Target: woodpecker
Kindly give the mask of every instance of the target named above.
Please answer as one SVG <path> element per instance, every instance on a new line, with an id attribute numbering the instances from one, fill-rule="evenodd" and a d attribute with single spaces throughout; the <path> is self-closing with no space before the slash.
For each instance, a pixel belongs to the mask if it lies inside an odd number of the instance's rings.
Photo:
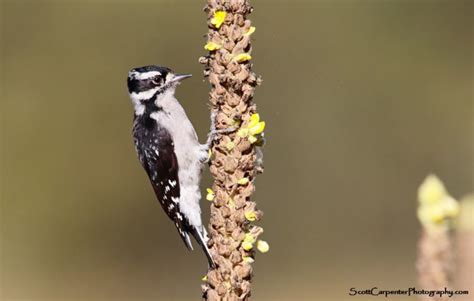
<path id="1" fill-rule="evenodd" d="M 201 194 L 199 186 L 203 167 L 208 159 L 208 144 L 200 144 L 195 130 L 183 108 L 175 97 L 175 90 L 181 81 L 192 76 L 188 74 L 176 74 L 169 68 L 152 65 L 133 69 L 129 71 L 127 83 L 130 97 L 134 107 L 133 138 L 136 151 L 139 159 L 149 178 L 157 198 L 166 214 L 172 220 L 187 248 L 193 250 L 190 235 L 194 237 L 205 253 L 211 267 L 216 267 L 214 262 L 207 246 L 207 233 L 201 221 L 201 211 L 200 204 Z"/>

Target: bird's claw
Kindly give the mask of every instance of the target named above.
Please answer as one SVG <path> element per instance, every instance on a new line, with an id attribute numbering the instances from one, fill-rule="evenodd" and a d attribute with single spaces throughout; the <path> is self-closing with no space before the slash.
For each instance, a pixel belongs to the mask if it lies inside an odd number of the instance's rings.
<path id="1" fill-rule="evenodd" d="M 207 147 L 210 148 L 213 142 L 219 139 L 220 138 L 219 136 L 223 134 L 228 134 L 236 131 L 238 129 L 235 127 L 228 127 L 230 128 L 220 129 L 214 129 L 209 133 L 207 143 Z"/>

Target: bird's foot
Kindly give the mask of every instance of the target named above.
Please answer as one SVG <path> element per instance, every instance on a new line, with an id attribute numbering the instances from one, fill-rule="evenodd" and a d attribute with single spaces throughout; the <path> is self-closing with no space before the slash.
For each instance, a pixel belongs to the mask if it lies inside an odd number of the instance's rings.
<path id="1" fill-rule="evenodd" d="M 211 147 L 213 142 L 219 139 L 221 135 L 226 134 L 228 134 L 236 131 L 238 129 L 235 127 L 228 127 L 230 128 L 220 129 L 212 129 L 210 133 L 209 132 L 207 142 L 206 144 L 209 149 Z"/>

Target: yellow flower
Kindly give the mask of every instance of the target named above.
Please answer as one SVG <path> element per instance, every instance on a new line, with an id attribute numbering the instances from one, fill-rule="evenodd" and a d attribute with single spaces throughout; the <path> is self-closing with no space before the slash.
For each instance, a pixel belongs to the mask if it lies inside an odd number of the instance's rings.
<path id="1" fill-rule="evenodd" d="M 255 32 L 256 28 L 253 26 L 251 26 L 248 31 L 243 35 L 248 36 L 249 36 Z"/>
<path id="2" fill-rule="evenodd" d="M 246 53 L 242 53 L 235 55 L 233 58 L 233 60 L 240 63 L 243 62 L 250 60 L 252 59 L 250 58 L 252 58 L 250 54 Z"/>
<path id="3" fill-rule="evenodd" d="M 437 205 L 432 205 L 434 206 L 420 206 L 417 213 L 419 220 L 425 225 L 438 225 L 443 223 L 444 219 L 444 215 L 441 206 Z"/>
<path id="4" fill-rule="evenodd" d="M 200 279 L 203 281 L 207 281 L 208 279 L 207 275 L 206 275 Z"/>
<path id="5" fill-rule="evenodd" d="M 244 214 L 245 218 L 249 221 L 255 221 L 257 218 L 255 211 L 251 210 L 253 211 L 246 211 Z"/>
<path id="6" fill-rule="evenodd" d="M 418 199 L 421 204 L 432 204 L 440 201 L 443 197 L 447 195 L 447 192 L 443 184 L 437 176 L 433 175 L 429 175 L 420 186 L 418 190 Z"/>
<path id="7" fill-rule="evenodd" d="M 220 45 L 214 42 L 209 42 L 204 46 L 204 50 L 205 49 L 209 51 L 214 51 L 219 49 L 223 46 L 221 45 Z"/>
<path id="8" fill-rule="evenodd" d="M 256 241 L 255 237 L 253 237 L 253 235 L 249 233 L 246 233 L 244 237 L 244 241 L 243 239 L 244 242 L 248 242 L 252 244 Z"/>
<path id="9" fill-rule="evenodd" d="M 248 251 L 252 249 L 253 248 L 253 244 L 249 242 L 245 241 L 243 243 L 242 241 L 242 246 L 244 250 Z"/>
<path id="10" fill-rule="evenodd" d="M 269 251 L 269 245 L 266 241 L 260 240 L 257 243 L 257 248 L 261 253 L 265 253 Z"/>
<path id="11" fill-rule="evenodd" d="M 227 15 L 227 12 L 223 11 L 215 11 L 213 17 L 211 20 L 211 24 L 216 28 L 220 28 L 223 23 L 224 22 Z"/>
<path id="12" fill-rule="evenodd" d="M 247 251 L 251 250 L 253 247 L 254 242 L 255 244 L 256 239 L 252 234 L 248 233 L 246 233 L 243 240 L 242 245 L 243 249 Z"/>
<path id="13" fill-rule="evenodd" d="M 249 181 L 250 180 L 246 177 L 239 179 L 237 183 L 240 185 L 246 185 Z"/>
<path id="14" fill-rule="evenodd" d="M 243 256 L 242 258 L 244 262 L 249 263 L 253 263 L 254 261 L 254 259 L 252 257 L 248 256 Z"/>
<path id="15" fill-rule="evenodd" d="M 257 114 L 253 114 L 250 118 L 250 121 L 248 126 L 250 135 L 255 135 L 259 134 L 263 132 L 265 127 L 265 122 L 263 121 L 260 122 L 260 117 L 258 113 L 255 113 Z"/>
<path id="16" fill-rule="evenodd" d="M 251 128 L 255 126 L 259 123 L 260 119 L 260 117 L 258 113 L 255 113 L 251 115 L 249 119 L 248 127 Z"/>
<path id="17" fill-rule="evenodd" d="M 208 188 L 207 189 L 207 193 L 206 198 L 208 201 L 212 201 L 214 200 L 215 194 L 212 189 Z"/>
<path id="18" fill-rule="evenodd" d="M 434 229 L 445 229 L 450 226 L 449 222 L 458 216 L 460 211 L 458 202 L 452 197 L 448 193 L 442 182 L 435 175 L 429 175 L 420 186 L 418 190 L 418 196 L 419 206 L 417 211 L 417 215 L 421 223 L 427 228 L 431 230 Z"/>
<path id="19" fill-rule="evenodd" d="M 249 140 L 252 144 L 256 142 L 258 139 L 254 136 L 260 134 L 264 131 L 265 127 L 265 123 L 264 121 L 260 121 L 260 117 L 259 114 L 254 114 L 250 117 L 250 121 L 248 126 L 249 136 Z"/>
<path id="20" fill-rule="evenodd" d="M 248 137 L 249 140 L 252 144 L 258 141 L 258 138 L 255 136 L 260 134 L 264 131 L 265 127 L 265 123 L 264 121 L 260 121 L 260 117 L 258 113 L 254 113 L 256 114 L 252 114 L 246 127 L 240 128 L 237 133 L 238 136 L 243 138 Z"/>
<path id="21" fill-rule="evenodd" d="M 250 128 L 249 127 L 249 131 L 251 135 L 255 135 L 259 134 L 263 132 L 265 127 L 265 122 L 263 121 L 261 122 L 259 122 L 254 126 Z"/>

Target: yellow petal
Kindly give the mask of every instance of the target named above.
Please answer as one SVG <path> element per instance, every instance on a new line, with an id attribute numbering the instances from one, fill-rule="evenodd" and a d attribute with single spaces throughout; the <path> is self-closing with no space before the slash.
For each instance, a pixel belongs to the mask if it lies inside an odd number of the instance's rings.
<path id="1" fill-rule="evenodd" d="M 431 226 L 442 225 L 445 220 L 444 218 L 444 214 L 441 206 L 437 205 L 431 205 L 429 206 L 420 206 L 417 213 L 419 219 L 423 225 L 427 226 Z"/>
<path id="2" fill-rule="evenodd" d="M 265 122 L 263 121 L 261 122 L 260 122 L 256 125 L 249 129 L 250 134 L 255 135 L 259 134 L 263 132 L 265 128 Z"/>
<path id="3" fill-rule="evenodd" d="M 241 179 L 239 179 L 237 183 L 240 185 L 246 185 L 249 181 L 250 180 L 246 177 L 245 177 Z"/>
<path id="4" fill-rule="evenodd" d="M 240 53 L 242 54 L 238 54 L 234 56 L 233 60 L 238 62 L 241 63 L 239 62 L 244 62 L 250 60 L 252 58 L 250 54 L 246 53 Z"/>
<path id="5" fill-rule="evenodd" d="M 226 145 L 226 149 L 229 151 L 231 151 L 235 146 L 234 142 L 233 141 L 229 141 Z"/>
<path id="6" fill-rule="evenodd" d="M 242 128 L 238 130 L 237 134 L 238 136 L 243 138 L 248 136 L 249 132 L 250 131 L 246 128 Z"/>
<path id="7" fill-rule="evenodd" d="M 429 216 L 428 209 L 427 211 L 426 206 L 421 206 L 423 207 L 419 207 L 417 211 L 417 216 L 419 220 L 423 226 L 428 226 L 431 224 L 431 220 Z"/>
<path id="8" fill-rule="evenodd" d="M 255 126 L 259 123 L 260 119 L 260 117 L 258 113 L 255 113 L 250 116 L 249 122 L 247 127 L 250 128 L 254 127 Z"/>
<path id="9" fill-rule="evenodd" d="M 452 197 L 448 193 L 440 179 L 433 175 L 429 175 L 420 186 L 418 190 L 419 207 L 417 213 L 419 219 L 425 228 L 432 230 L 444 230 L 453 225 L 450 221 L 451 220 L 459 215 L 459 203 Z"/>
<path id="10" fill-rule="evenodd" d="M 215 194 L 212 189 L 208 188 L 207 187 L 207 192 L 206 199 L 209 201 L 213 201 L 213 200 L 215 196 Z"/>
<path id="11" fill-rule="evenodd" d="M 204 49 L 209 50 L 207 51 L 212 51 L 220 49 L 222 46 L 216 43 L 212 42 L 208 42 L 204 47 Z"/>
<path id="12" fill-rule="evenodd" d="M 431 204 L 436 203 L 441 201 L 443 197 L 447 195 L 446 189 L 440 179 L 434 175 L 429 175 L 420 186 L 418 190 L 418 198 L 420 203 L 425 204 Z"/>
<path id="13" fill-rule="evenodd" d="M 257 27 L 251 26 L 247 32 L 247 33 L 244 34 L 247 36 L 249 36 L 255 32 L 256 28 Z"/>
<path id="14" fill-rule="evenodd" d="M 225 20 L 227 13 L 228 12 L 222 11 L 216 11 L 214 14 L 212 19 L 211 20 L 211 24 L 214 25 L 215 28 L 219 29 Z"/>
<path id="15" fill-rule="evenodd" d="M 253 248 L 253 244 L 249 242 L 245 241 L 243 243 L 242 241 L 242 246 L 244 250 L 248 251 L 252 249 Z"/>
<path id="16" fill-rule="evenodd" d="M 434 206 L 430 206 L 427 210 L 429 219 L 434 223 L 442 223 L 444 220 L 444 214 L 443 210 L 441 206 L 436 205 Z"/>
<path id="17" fill-rule="evenodd" d="M 257 218 L 256 213 L 253 211 L 246 211 L 244 214 L 246 219 L 249 221 L 255 221 Z"/>
<path id="18" fill-rule="evenodd" d="M 248 141 L 252 144 L 254 143 L 258 140 L 254 135 L 250 135 L 248 139 L 250 140 Z"/>
<path id="19" fill-rule="evenodd" d="M 203 281 L 207 281 L 208 279 L 207 275 L 204 276 L 204 278 L 203 276 L 201 280 Z"/>
<path id="20" fill-rule="evenodd" d="M 248 242 L 252 244 L 256 241 L 255 237 L 253 237 L 253 235 L 249 233 L 246 233 L 244 237 L 244 241 L 243 239 L 244 242 Z"/>
<path id="21" fill-rule="evenodd" d="M 252 257 L 248 256 L 243 256 L 242 258 L 244 262 L 249 263 L 253 263 L 254 261 L 254 259 Z"/>
<path id="22" fill-rule="evenodd" d="M 261 253 L 265 253 L 269 251 L 269 244 L 265 241 L 259 240 L 257 243 L 257 248 Z"/>
<path id="23" fill-rule="evenodd" d="M 442 203 L 443 211 L 446 218 L 454 218 L 458 216 L 460 211 L 460 207 L 458 202 L 453 198 L 449 196 L 442 201 Z"/>

